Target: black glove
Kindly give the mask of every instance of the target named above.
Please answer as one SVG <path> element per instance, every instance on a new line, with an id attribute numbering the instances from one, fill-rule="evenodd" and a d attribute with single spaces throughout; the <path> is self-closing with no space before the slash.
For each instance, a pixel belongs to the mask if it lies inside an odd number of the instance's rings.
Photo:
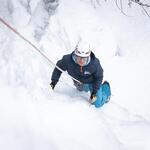
<path id="1" fill-rule="evenodd" d="M 90 98 L 90 103 L 94 103 L 95 102 L 97 98 L 96 93 L 92 92 Z"/>
<path id="2" fill-rule="evenodd" d="M 51 87 L 54 91 L 55 86 L 57 83 L 57 82 L 52 81 L 50 84 Z"/>

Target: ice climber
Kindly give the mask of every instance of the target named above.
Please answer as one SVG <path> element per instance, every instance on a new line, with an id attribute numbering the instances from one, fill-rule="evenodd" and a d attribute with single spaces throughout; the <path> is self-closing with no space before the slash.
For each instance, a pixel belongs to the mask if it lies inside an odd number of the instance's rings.
<path id="1" fill-rule="evenodd" d="M 64 55 L 62 59 L 58 61 L 56 65 L 62 69 L 62 70 L 67 71 L 69 75 L 81 82 L 82 83 L 76 82 L 78 81 L 73 81 L 75 86 L 76 86 L 77 90 L 82 91 L 86 91 L 86 92 L 90 91 L 90 95 L 89 102 L 97 107 L 101 107 L 104 103 L 108 102 L 110 94 L 110 90 L 108 94 L 107 92 L 108 95 L 103 94 L 102 88 L 103 74 L 103 69 L 98 58 L 96 58 L 95 54 L 91 51 L 90 44 L 82 40 L 80 40 L 76 46 L 74 50 L 71 54 Z M 52 89 L 54 89 L 59 80 L 60 77 L 62 72 L 55 67 L 52 74 L 51 81 L 50 85 Z M 109 83 L 107 82 L 104 83 L 107 84 L 109 87 Z"/>

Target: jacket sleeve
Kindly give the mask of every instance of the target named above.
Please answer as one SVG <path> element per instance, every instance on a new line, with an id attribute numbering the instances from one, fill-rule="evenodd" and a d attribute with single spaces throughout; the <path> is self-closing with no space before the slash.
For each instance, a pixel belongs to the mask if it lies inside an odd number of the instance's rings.
<path id="1" fill-rule="evenodd" d="M 62 56 L 64 57 L 55 64 L 60 68 L 65 71 L 67 70 L 67 62 L 65 56 Z M 57 83 L 60 77 L 62 72 L 55 67 L 55 69 L 53 71 L 52 75 L 51 80 Z"/>
<path id="2" fill-rule="evenodd" d="M 102 83 L 103 77 L 103 70 L 99 61 L 99 59 L 97 63 L 97 68 L 95 72 L 94 71 L 94 76 L 93 89 L 93 93 L 96 94 Z"/>

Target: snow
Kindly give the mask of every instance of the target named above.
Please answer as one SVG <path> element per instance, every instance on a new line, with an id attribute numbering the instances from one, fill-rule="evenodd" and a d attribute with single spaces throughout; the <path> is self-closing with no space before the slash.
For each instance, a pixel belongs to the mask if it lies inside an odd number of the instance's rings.
<path id="1" fill-rule="evenodd" d="M 88 104 L 89 93 L 81 92 L 77 91 L 73 85 L 71 79 L 64 73 L 53 92 L 49 86 L 51 75 L 54 67 L 43 57 L 28 44 L 15 35 L 1 23 L 0 24 L 0 98 L 0 149 L 5 150 L 22 150 L 26 149 L 33 150 L 71 150 L 97 150 L 101 149 L 108 150 L 150 150 L 150 113 L 149 108 L 150 104 L 149 100 L 150 96 L 149 88 L 150 82 L 149 78 L 150 74 L 149 52 L 150 46 L 149 40 L 150 30 L 149 25 L 150 19 L 142 13 L 136 4 L 132 9 L 125 6 L 124 10 L 133 17 L 124 16 L 117 8 L 113 2 L 101 2 L 96 1 L 82 0 L 66 0 L 60 1 L 56 12 L 50 16 L 49 25 L 41 35 L 41 40 L 38 42 L 33 33 L 38 28 L 43 25 L 42 18 L 44 22 L 45 16 L 48 20 L 48 15 L 42 16 L 47 12 L 40 7 L 40 11 L 36 11 L 41 1 L 30 1 L 31 15 L 27 11 L 27 7 L 22 6 L 19 0 L 12 0 L 8 6 L 9 1 L 0 0 L 1 4 L 0 9 L 0 17 L 5 19 L 22 34 L 39 48 L 51 60 L 55 63 L 65 54 L 72 52 L 77 42 L 80 37 L 85 38 L 93 43 L 93 51 L 100 60 L 104 70 L 104 79 L 110 82 L 112 90 L 112 96 L 110 102 L 98 109 Z M 26 0 L 21 2 L 27 3 Z"/>

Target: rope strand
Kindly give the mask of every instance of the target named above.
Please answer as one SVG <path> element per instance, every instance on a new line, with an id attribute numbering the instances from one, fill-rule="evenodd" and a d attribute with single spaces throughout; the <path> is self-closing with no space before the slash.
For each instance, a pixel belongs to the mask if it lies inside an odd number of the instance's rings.
<path id="1" fill-rule="evenodd" d="M 54 63 L 43 53 L 42 53 L 40 49 L 38 48 L 31 42 L 22 35 L 14 28 L 5 21 L 0 17 L 0 22 L 1 22 L 6 26 L 17 35 L 22 39 L 28 43 L 30 45 L 38 52 L 49 62 L 60 71 L 63 73 L 65 73 L 65 71 L 63 70 Z M 67 73 L 67 75 L 71 77 L 71 78 L 79 83 L 82 83 L 80 81 L 74 78 Z"/>

